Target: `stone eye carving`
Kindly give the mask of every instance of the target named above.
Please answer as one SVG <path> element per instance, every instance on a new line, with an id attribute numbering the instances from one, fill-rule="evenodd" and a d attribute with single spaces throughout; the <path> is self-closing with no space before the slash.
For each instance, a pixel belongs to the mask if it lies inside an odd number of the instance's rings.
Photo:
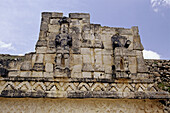
<path id="1" fill-rule="evenodd" d="M 122 36 L 116 35 L 111 38 L 112 42 L 113 46 L 112 44 L 114 50 L 116 47 L 123 47 L 128 48 L 131 43 L 131 41 L 130 40 L 126 40 L 128 39 Z"/>
<path id="2" fill-rule="evenodd" d="M 117 34 L 113 36 L 112 37 L 111 39 L 114 52 L 114 61 L 115 67 L 113 71 L 114 73 L 112 74 L 116 74 L 116 78 L 128 78 L 128 77 L 130 73 L 129 68 L 129 64 L 128 55 L 127 57 L 126 52 L 128 52 L 128 49 L 127 49 L 131 43 L 131 41 L 129 40 L 126 39 L 128 38 L 118 35 L 120 34 Z"/>

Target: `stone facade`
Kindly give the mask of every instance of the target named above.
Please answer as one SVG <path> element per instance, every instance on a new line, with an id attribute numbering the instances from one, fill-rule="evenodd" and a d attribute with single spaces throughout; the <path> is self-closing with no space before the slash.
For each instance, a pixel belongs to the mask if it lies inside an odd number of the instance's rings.
<path id="1" fill-rule="evenodd" d="M 76 112 L 74 108 L 79 102 L 82 105 L 87 104 L 87 106 L 92 106 L 88 109 L 80 107 L 81 110 L 89 110 L 89 112 L 102 112 L 107 111 L 107 108 L 100 109 L 92 109 L 96 106 L 95 103 L 100 104 L 108 104 L 111 106 L 117 106 L 117 102 L 121 102 L 121 106 L 125 106 L 129 103 L 134 104 L 135 102 L 138 107 L 132 107 L 128 112 L 134 112 L 139 111 L 140 107 L 139 101 L 143 106 L 141 112 L 163 112 L 163 107 L 158 107 L 159 101 L 165 101 L 170 98 L 169 92 L 160 89 L 155 81 L 157 76 L 154 72 L 147 71 L 151 69 L 145 65 L 153 67 L 144 60 L 142 51 L 144 49 L 141 43 L 138 27 L 124 28 L 119 28 L 102 26 L 98 24 L 90 24 L 90 15 L 86 13 L 70 13 L 68 17 L 63 17 L 63 13 L 49 12 L 44 12 L 42 15 L 42 19 L 40 29 L 39 38 L 36 44 L 36 51 L 25 55 L 24 57 L 6 56 L 2 55 L 0 62 L 0 96 L 5 98 L 1 98 L 0 101 L 5 104 L 8 98 L 27 98 L 25 97 L 47 98 L 47 99 L 32 99 L 24 100 L 25 106 L 34 107 L 28 104 L 35 101 L 36 106 L 43 101 L 48 101 L 52 104 L 61 102 L 57 98 L 62 98 L 66 99 L 62 105 L 68 104 L 68 109 L 64 108 L 65 112 L 69 112 L 69 110 Z M 115 110 L 108 107 L 109 112 L 115 111 L 116 112 L 127 112 L 125 108 Z M 151 111 L 147 111 L 144 106 L 150 106 L 151 102 L 156 109 L 152 109 Z M 84 102 L 80 99 L 69 100 L 68 98 L 90 98 Z M 21 104 L 21 99 L 11 99 L 13 103 L 17 102 Z M 41 107 L 46 106 L 45 104 L 40 104 Z M 37 108 L 32 111 L 37 113 Z M 63 112 L 61 106 L 59 111 Z M 55 98 L 55 100 L 48 99 L 49 98 Z M 75 105 L 71 106 L 72 101 Z M 103 97 L 103 101 L 99 99 Z M 2 104 L 0 107 L 6 106 Z M 94 98 L 94 101 L 89 99 Z M 111 98 L 109 100 L 105 98 Z M 152 101 L 149 99 L 155 99 Z M 140 100 L 133 100 L 138 99 Z M 52 108 L 51 109 L 56 110 Z"/>
<path id="2" fill-rule="evenodd" d="M 20 98 L 12 99 L 2 98 L 1 97 L 0 102 L 1 113 L 8 113 L 12 111 L 14 113 L 18 113 L 22 112 L 27 113 L 163 113 L 163 107 L 161 103 L 159 101 L 155 100 L 124 100 L 114 99 L 116 100 L 110 99 L 27 99 L 29 98 L 25 99 Z"/>

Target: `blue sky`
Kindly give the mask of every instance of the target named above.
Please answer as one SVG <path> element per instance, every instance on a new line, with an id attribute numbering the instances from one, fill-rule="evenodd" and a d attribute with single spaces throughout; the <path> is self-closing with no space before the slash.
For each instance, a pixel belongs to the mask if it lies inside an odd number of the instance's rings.
<path id="1" fill-rule="evenodd" d="M 39 31 L 41 16 L 41 12 L 63 12 L 66 17 L 68 13 L 79 12 L 86 13 L 90 13 L 91 17 L 91 23 L 101 24 L 102 26 L 119 27 L 131 28 L 133 26 L 139 26 L 139 31 L 141 38 L 142 43 L 145 49 L 144 53 L 145 57 L 150 56 L 147 58 L 153 58 L 170 59 L 170 0 L 1 0 L 0 9 L 0 54 L 4 53 L 7 54 L 22 54 L 30 52 L 35 50 L 35 44 L 38 39 Z"/>

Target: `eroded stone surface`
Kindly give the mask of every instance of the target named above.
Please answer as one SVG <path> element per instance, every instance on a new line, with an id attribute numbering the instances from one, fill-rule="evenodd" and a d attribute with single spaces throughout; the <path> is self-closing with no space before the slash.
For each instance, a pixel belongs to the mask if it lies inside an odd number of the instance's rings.
<path id="1" fill-rule="evenodd" d="M 169 93 L 159 89 L 159 84 L 157 87 L 157 83 L 161 83 L 162 80 L 161 75 L 163 74 L 167 77 L 166 81 L 169 77 L 169 63 L 163 62 L 149 64 L 152 68 L 146 67 L 142 52 L 143 48 L 140 38 L 138 27 L 126 28 L 104 27 L 99 24 L 90 24 L 90 15 L 86 13 L 70 13 L 68 17 L 63 17 L 63 13 L 49 12 L 44 12 L 42 15 L 42 20 L 40 28 L 39 39 L 36 44 L 35 52 L 26 54 L 21 60 L 21 57 L 3 56 L 0 60 L 0 96 L 5 97 L 18 97 L 55 98 L 99 98 L 128 99 L 170 99 Z M 128 112 L 136 112 L 135 110 L 143 112 L 162 112 L 162 108 L 157 108 L 147 111 L 147 108 L 137 108 L 133 106 Z M 127 102 L 119 100 L 122 105 L 126 105 L 130 101 L 138 106 L 138 101 L 149 106 L 149 105 L 142 100 L 128 100 Z M 102 109 L 96 107 L 96 105 L 91 105 L 94 107 L 87 109 L 96 112 L 96 109 L 102 112 Z M 124 108 L 120 110 L 116 108 L 117 112 L 127 112 L 128 108 Z M 107 104 L 114 106 L 116 106 L 116 102 L 109 103 L 105 100 L 104 106 Z M 157 101 L 145 100 L 154 104 L 160 103 Z M 112 108 L 107 107 L 109 112 L 113 112 Z M 74 102 L 83 104 L 82 100 L 76 101 Z M 159 68 L 158 72 L 155 72 L 155 66 Z M 64 112 L 70 112 L 67 108 Z M 84 102 L 91 102 L 90 99 Z M 40 103 L 37 100 L 35 104 Z M 85 110 L 85 107 L 79 108 Z M 70 111 L 76 112 L 75 109 Z M 95 111 L 91 108 L 96 108 Z M 27 104 L 30 102 L 24 102 Z M 70 105 L 68 104 L 68 109 Z M 61 106 L 60 109 L 62 111 Z"/>

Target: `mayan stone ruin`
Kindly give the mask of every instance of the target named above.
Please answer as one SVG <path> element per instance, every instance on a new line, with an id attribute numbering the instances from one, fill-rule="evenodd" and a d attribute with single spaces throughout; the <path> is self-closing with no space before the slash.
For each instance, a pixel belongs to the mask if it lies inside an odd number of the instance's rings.
<path id="1" fill-rule="evenodd" d="M 90 24 L 90 15 L 87 13 L 70 13 L 68 17 L 64 17 L 63 13 L 51 12 L 43 12 L 42 15 L 39 37 L 35 47 L 35 52 L 27 53 L 23 56 L 15 56 L 3 54 L 0 55 L 0 108 L 2 113 L 12 112 L 37 113 L 71 113 L 97 113 L 148 113 L 168 113 L 170 109 L 169 94 L 170 90 L 169 86 L 170 70 L 170 60 L 145 60 L 143 57 L 143 52 L 144 49 L 141 43 L 138 27 L 135 26 L 130 28 L 121 28 L 102 26 L 99 24 Z"/>

